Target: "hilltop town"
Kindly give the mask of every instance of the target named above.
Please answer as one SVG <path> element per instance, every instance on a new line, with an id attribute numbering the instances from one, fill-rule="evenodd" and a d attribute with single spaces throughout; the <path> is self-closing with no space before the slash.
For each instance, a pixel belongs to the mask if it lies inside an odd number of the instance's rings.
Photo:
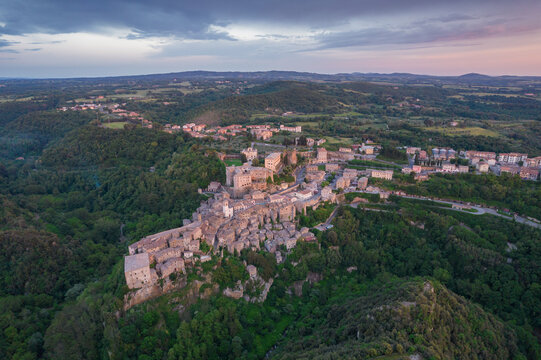
<path id="1" fill-rule="evenodd" d="M 186 269 L 211 260 L 211 255 L 226 251 L 231 254 L 239 254 L 245 249 L 257 251 L 263 250 L 275 255 L 277 263 L 281 263 L 291 249 L 300 241 L 310 242 L 316 239 L 309 227 L 299 225 L 298 214 L 306 215 L 308 209 L 316 210 L 321 205 L 342 203 L 346 193 L 363 193 L 374 194 L 385 200 L 391 195 L 408 196 L 404 192 L 388 190 L 368 183 L 370 178 L 391 181 L 398 170 L 397 166 L 393 169 L 380 168 L 359 170 L 350 165 L 356 160 L 365 161 L 375 160 L 382 147 L 369 140 L 365 143 L 341 148 L 337 151 L 329 151 L 323 147 L 310 148 L 299 151 L 295 148 L 261 155 L 255 147 L 244 148 L 241 153 L 246 162 L 239 166 L 233 165 L 226 167 L 226 183 L 211 182 L 207 188 L 199 190 L 208 197 L 193 214 L 191 218 L 183 220 L 183 226 L 148 236 L 130 245 L 129 254 L 125 258 L 125 275 L 127 286 L 135 292 L 127 295 L 132 305 L 158 295 L 171 287 L 172 274 L 186 274 Z M 472 151 L 457 152 L 450 148 L 434 148 L 429 152 L 417 147 L 405 147 L 409 164 L 401 167 L 399 173 L 412 175 L 416 182 L 427 180 L 430 175 L 438 173 L 472 173 L 482 174 L 487 172 L 519 174 L 524 180 L 538 180 L 541 157 L 528 158 L 527 154 Z M 188 124 L 184 130 L 190 133 L 203 131 L 204 127 Z M 285 167 L 290 171 L 289 180 L 275 183 L 276 178 L 282 177 Z M 325 230 L 332 225 L 327 222 L 314 227 L 319 230 Z M 252 131 L 271 131 L 266 127 L 253 127 Z M 458 210 L 471 208 L 456 204 Z"/>

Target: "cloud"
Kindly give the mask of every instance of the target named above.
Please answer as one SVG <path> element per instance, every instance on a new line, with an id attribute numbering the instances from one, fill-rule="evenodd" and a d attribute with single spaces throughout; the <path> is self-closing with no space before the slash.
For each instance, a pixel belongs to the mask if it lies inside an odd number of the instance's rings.
<path id="1" fill-rule="evenodd" d="M 474 20 L 479 18 L 470 15 L 457 13 L 451 13 L 453 14 L 448 14 L 433 18 L 429 19 L 429 21 L 434 22 L 441 22 L 446 23 L 460 21 Z"/>
<path id="2" fill-rule="evenodd" d="M 9 62 L 6 53 L 0 57 L 0 75 L 15 73 L 25 76 L 25 71 L 43 76 L 88 75 L 160 72 L 202 68 L 228 70 L 287 69 L 337 71 L 365 71 L 363 59 L 370 57 L 379 72 L 384 58 L 398 65 L 388 70 L 403 69 L 399 54 L 407 54 L 413 59 L 423 51 L 448 55 L 456 53 L 459 46 L 465 53 L 477 51 L 488 43 L 495 49 L 511 48 L 517 44 L 541 52 L 535 37 L 541 28 L 538 16 L 541 12 L 541 1 L 537 0 L 360 0 L 98 0 L 89 1 L 68 0 L 0 0 L 0 52 L 19 53 L 16 61 Z M 493 58 L 504 63 L 504 57 Z"/>
<path id="3" fill-rule="evenodd" d="M 16 45 L 20 42 L 12 41 L 10 41 L 0 38 L 0 53 L 20 53 L 17 50 L 8 48 L 14 45 Z"/>
<path id="4" fill-rule="evenodd" d="M 0 38 L 0 48 L 3 47 L 11 46 L 17 44 L 17 42 L 11 41 L 10 41 L 3 39 Z"/>
<path id="5" fill-rule="evenodd" d="M 536 21 L 530 22 L 520 19 L 506 19 L 500 18 L 496 19 L 484 18 L 480 19 L 468 16 L 453 15 L 443 18 L 421 20 L 408 24 L 397 24 L 346 31 L 323 32 L 314 36 L 319 44 L 315 49 L 326 49 L 348 47 L 375 47 L 420 44 L 428 44 L 432 43 L 436 46 L 441 43 L 449 42 L 479 40 L 492 37 L 503 36 L 512 36 L 528 32 L 541 31 L 541 23 Z"/>
<path id="6" fill-rule="evenodd" d="M 265 1 L 243 0 L 231 1 L 217 0 L 101 0 L 85 1 L 63 0 L 3 0 L 0 12 L 0 34 L 15 35 L 38 33 L 56 34 L 78 32 L 98 32 L 113 28 L 131 30 L 130 39 L 153 36 L 172 36 L 183 39 L 199 39 L 204 40 L 231 39 L 227 33 L 213 31 L 213 26 L 223 27 L 231 24 L 244 22 L 273 24 L 277 26 L 304 26 L 315 29 L 327 29 L 331 27 L 346 24 L 357 19 L 370 20 L 377 16 L 398 17 L 406 15 L 417 17 L 427 12 L 437 13 L 433 21 L 448 22 L 470 19 L 471 15 L 460 13 L 464 10 L 473 11 L 483 8 L 504 14 L 511 10 L 532 8 L 532 11 L 525 11 L 524 15 L 535 18 L 538 13 L 532 7 L 539 9 L 539 3 L 534 0 L 516 0 L 512 3 L 502 0 L 407 0 L 337 0 L 333 1 L 323 0 L 269 0 Z"/>
<path id="7" fill-rule="evenodd" d="M 53 41 L 37 41 L 29 42 L 29 44 L 36 45 L 42 45 L 59 44 L 65 42 L 65 40 L 55 40 Z"/>

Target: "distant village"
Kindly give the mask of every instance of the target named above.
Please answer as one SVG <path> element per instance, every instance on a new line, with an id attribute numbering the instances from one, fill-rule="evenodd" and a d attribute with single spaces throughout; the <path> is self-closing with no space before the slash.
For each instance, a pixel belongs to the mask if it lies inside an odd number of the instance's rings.
<path id="1" fill-rule="evenodd" d="M 228 140 L 226 136 L 233 137 L 233 136 L 250 134 L 258 140 L 264 141 L 269 140 L 272 136 L 281 131 L 287 131 L 293 133 L 302 133 L 302 126 L 288 126 L 283 124 L 278 127 L 272 127 L 269 125 L 250 125 L 246 126 L 235 124 L 227 126 L 209 126 L 202 124 L 189 123 L 184 125 L 165 124 L 161 130 L 170 134 L 182 131 L 195 138 L 204 138 L 211 137 L 213 140 L 224 141 Z M 121 103 L 103 104 L 98 100 L 106 100 L 102 95 L 95 98 L 98 102 L 76 104 L 70 107 L 65 106 L 58 109 L 60 111 L 80 111 L 93 110 L 112 115 L 116 121 L 129 120 L 136 122 L 140 122 L 142 127 L 151 129 L 155 127 L 153 123 L 138 112 L 125 110 L 126 103 Z M 309 146 L 317 145 L 318 146 L 322 145 L 325 141 L 324 139 L 317 140 L 309 139 Z M 282 113 L 283 117 L 291 116 L 291 112 Z"/>
<path id="2" fill-rule="evenodd" d="M 118 104 L 119 103 L 106 104 L 102 104 L 100 101 L 95 103 L 85 103 L 79 104 L 69 107 L 65 106 L 58 109 L 60 111 L 79 111 L 94 110 L 102 113 L 111 115 L 118 121 L 124 120 L 124 119 L 133 121 L 140 122 L 142 127 L 152 129 L 153 127 L 152 122 L 144 118 L 140 113 L 123 109 L 126 105 L 126 103 Z M 95 100 L 104 100 L 104 96 L 98 96 Z"/>
<path id="3" fill-rule="evenodd" d="M 427 180 L 430 174 L 439 172 L 448 173 L 467 173 L 471 171 L 478 173 L 486 173 L 491 172 L 497 175 L 506 174 L 519 175 L 522 180 L 537 180 L 539 177 L 539 169 L 541 166 L 541 156 L 528 158 L 528 154 L 522 153 L 501 153 L 478 151 L 473 150 L 463 151 L 458 154 L 455 150 L 448 148 L 432 148 L 430 157 L 426 151 L 416 147 L 407 147 L 406 152 L 414 161 L 413 166 L 403 167 L 402 172 L 407 174 L 414 173 L 415 179 L 420 181 Z M 469 165 L 460 165 L 458 159 L 463 159 L 462 163 L 466 163 Z"/>

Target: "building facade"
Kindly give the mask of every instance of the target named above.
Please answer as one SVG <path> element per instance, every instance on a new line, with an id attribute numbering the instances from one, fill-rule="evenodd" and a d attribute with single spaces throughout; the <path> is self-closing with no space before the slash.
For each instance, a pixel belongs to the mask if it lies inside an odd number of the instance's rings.
<path id="1" fill-rule="evenodd" d="M 370 170 L 371 177 L 375 178 L 379 178 L 387 180 L 392 180 L 393 176 L 393 170 Z"/>
<path id="2" fill-rule="evenodd" d="M 150 268 L 150 259 L 148 253 L 142 253 L 126 256 L 125 259 L 124 269 L 127 286 L 131 289 L 140 288 L 153 282 L 151 275 Z"/>
<path id="3" fill-rule="evenodd" d="M 270 153 L 265 159 L 265 168 L 266 168 L 274 172 L 276 172 L 279 168 L 281 160 L 281 154 L 279 153 Z"/>
<path id="4" fill-rule="evenodd" d="M 326 163 L 328 158 L 327 154 L 327 150 L 324 148 L 318 148 L 317 151 L 317 162 L 320 163 Z"/>
<path id="5" fill-rule="evenodd" d="M 258 154 L 257 149 L 250 147 L 241 151 L 241 154 L 245 155 L 247 161 L 251 161 L 257 158 Z"/>

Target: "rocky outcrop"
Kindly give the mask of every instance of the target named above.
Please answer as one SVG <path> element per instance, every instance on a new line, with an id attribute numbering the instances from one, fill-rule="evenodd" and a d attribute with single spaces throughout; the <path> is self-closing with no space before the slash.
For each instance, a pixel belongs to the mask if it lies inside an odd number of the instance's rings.
<path id="1" fill-rule="evenodd" d="M 244 293 L 244 288 L 240 280 L 239 280 L 234 288 L 226 288 L 223 292 L 224 296 L 230 297 L 235 299 L 239 299 L 243 297 Z"/>
<path id="2" fill-rule="evenodd" d="M 180 289 L 186 286 L 186 279 L 184 278 L 177 279 L 176 281 L 172 281 L 169 278 L 163 279 L 163 287 L 158 284 L 154 284 L 150 285 L 131 291 L 124 296 L 124 310 L 127 311 L 132 307 L 139 304 L 149 300 L 160 296 L 165 293 L 169 292 L 176 289 Z"/>

